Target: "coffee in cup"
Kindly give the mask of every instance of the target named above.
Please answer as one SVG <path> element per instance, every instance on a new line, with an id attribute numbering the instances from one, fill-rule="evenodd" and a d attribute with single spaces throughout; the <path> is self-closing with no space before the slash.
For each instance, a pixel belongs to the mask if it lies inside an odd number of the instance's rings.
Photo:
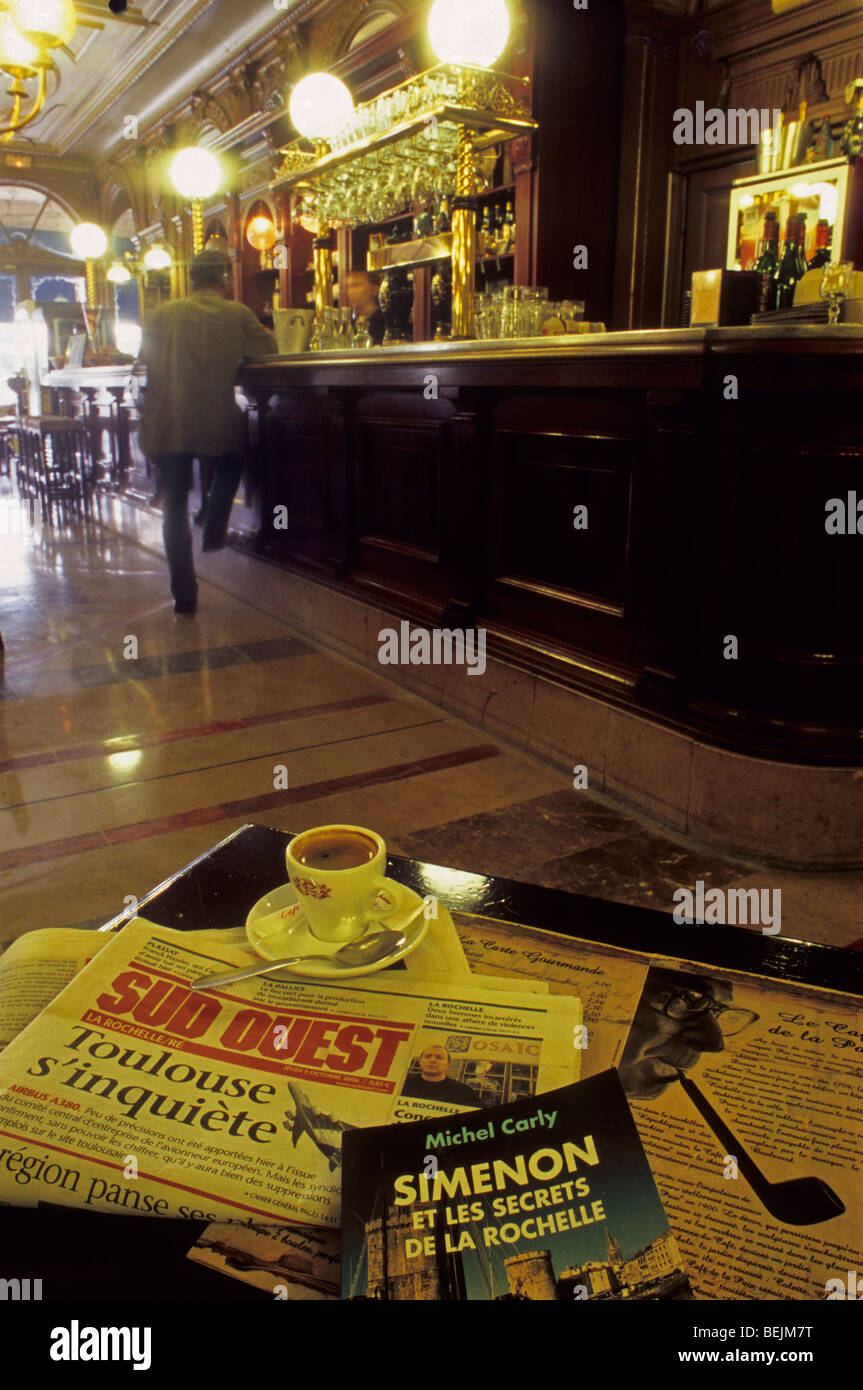
<path id="1" fill-rule="evenodd" d="M 294 856 L 303 867 L 325 870 L 347 870 L 360 867 L 374 859 L 378 851 L 377 841 L 363 832 L 325 828 L 319 831 L 307 833 L 302 839 Z"/>
<path id="2" fill-rule="evenodd" d="M 287 870 L 312 934 L 322 941 L 343 942 L 359 937 L 371 921 L 387 911 L 404 896 L 397 886 L 385 879 L 386 847 L 381 837 L 374 832 L 357 826 L 331 825 L 308 830 L 293 838 L 286 850 Z M 374 907 L 375 898 L 385 885 L 390 908 Z"/>

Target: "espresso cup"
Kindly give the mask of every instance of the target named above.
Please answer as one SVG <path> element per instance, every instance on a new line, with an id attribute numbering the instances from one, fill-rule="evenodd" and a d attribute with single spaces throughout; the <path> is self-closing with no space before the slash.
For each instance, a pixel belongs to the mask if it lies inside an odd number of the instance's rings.
<path id="1" fill-rule="evenodd" d="M 287 871 L 313 935 L 322 941 L 343 942 L 361 936 L 369 921 L 381 915 L 381 909 L 374 906 L 374 900 L 385 884 L 386 846 L 381 837 L 371 830 L 351 825 L 329 825 L 301 832 L 289 844 L 286 851 Z M 391 885 L 386 884 L 387 898 L 392 900 Z"/>

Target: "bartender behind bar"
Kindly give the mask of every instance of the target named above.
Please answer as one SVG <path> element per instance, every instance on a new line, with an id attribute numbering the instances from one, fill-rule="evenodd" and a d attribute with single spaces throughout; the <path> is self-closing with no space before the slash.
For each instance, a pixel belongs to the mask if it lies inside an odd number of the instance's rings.
<path id="1" fill-rule="evenodd" d="M 346 279 L 347 306 L 353 311 L 355 322 L 364 321 L 368 324 L 368 332 L 375 346 L 382 346 L 386 329 L 384 315 L 379 303 L 379 298 L 381 279 L 379 275 L 365 270 L 356 270 L 348 273 Z"/>

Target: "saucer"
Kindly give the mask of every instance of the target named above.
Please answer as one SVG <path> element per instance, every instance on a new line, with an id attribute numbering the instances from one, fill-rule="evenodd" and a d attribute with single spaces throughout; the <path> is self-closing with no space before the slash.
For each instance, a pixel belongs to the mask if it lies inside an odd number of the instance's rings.
<path id="1" fill-rule="evenodd" d="M 246 918 L 246 935 L 255 952 L 265 959 L 277 960 L 306 955 L 333 955 L 343 943 L 322 941 L 312 934 L 293 885 L 286 883 L 255 903 Z M 421 914 L 407 927 L 405 944 L 383 958 L 364 966 L 346 968 L 321 960 L 305 964 L 300 962 L 284 971 L 285 975 L 321 980 L 347 979 L 378 972 L 416 949 L 425 936 L 430 920 Z M 425 900 L 411 889 L 386 878 L 372 905 L 376 920 L 388 929 L 399 931 L 401 926 Z"/>

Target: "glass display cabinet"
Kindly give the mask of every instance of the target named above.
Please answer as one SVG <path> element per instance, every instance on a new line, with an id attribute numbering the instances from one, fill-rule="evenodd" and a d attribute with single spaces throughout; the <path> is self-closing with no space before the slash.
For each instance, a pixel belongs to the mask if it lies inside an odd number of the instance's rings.
<path id="1" fill-rule="evenodd" d="M 492 171 L 483 169 L 483 156 L 494 150 L 491 167 L 498 161 L 497 148 L 516 137 L 534 132 L 539 127 L 530 115 L 529 80 L 475 67 L 440 64 L 359 107 L 330 141 L 300 138 L 282 150 L 283 164 L 271 188 L 289 190 L 298 195 L 305 215 L 316 220 L 319 232 L 314 244 L 315 307 L 319 316 L 333 306 L 333 230 L 404 220 L 410 228 L 416 206 L 447 199 L 449 230 L 436 236 L 434 227 L 417 226 L 415 235 L 395 248 L 369 247 L 369 269 L 403 272 L 446 259 L 451 266 L 453 338 L 474 337 L 474 297 L 480 248 L 477 224 L 478 197 L 492 186 Z"/>
<path id="2" fill-rule="evenodd" d="M 726 264 L 728 270 L 753 270 L 757 259 L 766 213 L 771 210 L 776 212 L 781 238 L 789 216 L 806 215 L 805 255 L 808 262 L 815 252 L 817 223 L 827 221 L 831 230 L 831 260 L 854 261 L 857 268 L 863 268 L 863 170 L 843 157 L 782 170 L 768 175 L 757 175 L 737 180 L 732 186 Z"/>

